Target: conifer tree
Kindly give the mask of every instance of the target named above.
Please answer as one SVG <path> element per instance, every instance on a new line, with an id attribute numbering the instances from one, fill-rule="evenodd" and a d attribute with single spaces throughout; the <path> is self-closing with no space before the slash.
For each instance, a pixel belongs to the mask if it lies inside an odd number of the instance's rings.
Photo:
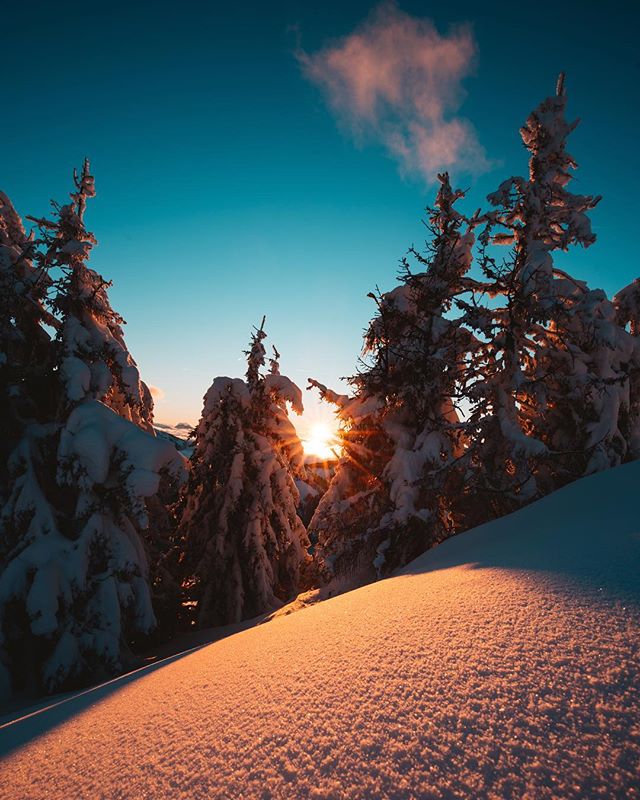
<path id="1" fill-rule="evenodd" d="M 552 473 L 547 491 L 586 474 L 616 466 L 633 457 L 633 375 L 640 365 L 640 352 L 634 339 L 617 323 L 615 309 L 602 290 L 593 290 L 576 285 L 572 293 L 566 292 L 558 309 L 541 340 L 536 365 L 538 374 L 545 374 L 535 398 L 544 400 L 535 407 L 538 412 L 532 421 L 553 450 L 549 466 Z"/>
<path id="2" fill-rule="evenodd" d="M 218 376 L 205 395 L 202 415 L 195 433 L 195 449 L 191 462 L 191 472 L 179 529 L 185 552 L 184 565 L 187 590 L 192 602 L 197 604 L 197 625 L 205 627 L 236 622 L 277 608 L 298 591 L 309 561 L 307 533 L 296 511 L 300 498 L 293 478 L 302 470 L 302 447 L 286 410 L 288 404 L 297 414 L 302 412 L 301 392 L 293 382 L 280 374 L 277 351 L 266 374 L 265 333 L 262 326 L 254 333 L 247 358 L 246 380 Z"/>
<path id="3" fill-rule="evenodd" d="M 629 325 L 629 330 L 632 336 L 636 337 L 640 336 L 640 278 L 635 278 L 632 282 L 622 289 L 617 292 L 613 299 L 613 304 L 616 311 L 617 320 L 619 325 L 625 329 Z"/>
<path id="4" fill-rule="evenodd" d="M 7 196 L 0 191 L 0 431 L 0 504 L 5 497 L 8 478 L 7 468 L 9 455 L 30 420 L 42 414 L 50 393 L 46 388 L 52 365 L 52 350 L 50 337 L 43 326 L 56 327 L 56 322 L 44 305 L 50 280 L 46 272 L 37 268 L 33 261 L 34 249 L 33 237 L 26 234 L 22 221 Z"/>
<path id="5" fill-rule="evenodd" d="M 309 538 L 314 545 L 314 554 L 320 578 L 325 584 L 336 579 L 357 583 L 366 582 L 375 571 L 376 545 L 371 531 L 377 531 L 379 523 L 389 508 L 388 492 L 381 476 L 393 453 L 393 444 L 384 429 L 384 407 L 378 397 L 338 394 L 314 379 L 309 380 L 310 387 L 319 390 L 321 399 L 335 406 L 340 426 L 338 433 L 338 450 L 342 452 L 327 490 L 320 500 L 308 527 Z"/>
<path id="6" fill-rule="evenodd" d="M 528 179 L 513 176 L 488 198 L 495 210 L 487 214 L 488 225 L 482 239 L 485 246 L 482 263 L 487 281 L 481 288 L 498 299 L 489 316 L 480 314 L 479 337 L 482 341 L 477 353 L 478 379 L 470 391 L 474 402 L 471 415 L 473 482 L 480 495 L 494 498 L 499 514 L 592 470 L 617 463 L 623 437 L 616 432 L 618 412 L 624 404 L 625 364 L 631 355 L 629 342 L 618 326 L 612 324 L 613 310 L 601 291 L 594 292 L 554 265 L 553 253 L 575 245 L 590 246 L 595 240 L 588 215 L 601 198 L 574 194 L 567 187 L 577 163 L 566 149 L 566 139 L 579 122 L 565 119 L 566 97 L 562 74 L 555 95 L 546 99 L 531 114 L 519 132 L 530 154 Z M 513 246 L 509 257 L 499 265 L 489 249 L 490 244 Z"/>
<path id="7" fill-rule="evenodd" d="M 8 497 L 0 519 L 0 644 L 5 684 L 40 686 L 51 690 L 118 671 L 128 660 L 128 642 L 134 632 L 146 632 L 155 624 L 148 584 L 148 568 L 141 533 L 148 523 L 145 499 L 157 492 L 162 472 L 178 475 L 184 465 L 172 445 L 158 440 L 130 419 L 143 423 L 138 372 L 126 351 L 117 316 L 109 306 L 104 283 L 85 263 L 94 240 L 82 221 L 87 199 L 95 194 L 87 162 L 81 176 L 75 176 L 75 191 L 68 206 L 55 206 L 55 220 L 39 220 L 43 234 L 38 258 L 44 269 L 63 271 L 52 304 L 58 315 L 58 335 L 51 379 L 52 400 L 48 414 L 26 426 L 9 459 Z M 120 415 L 101 400 L 116 406 Z"/>
<path id="8" fill-rule="evenodd" d="M 529 203 L 538 214 L 540 237 L 544 241 L 552 274 L 552 290 L 548 313 L 534 332 L 537 348 L 527 408 L 534 433 L 545 442 L 552 454 L 548 490 L 586 474 L 620 464 L 630 456 L 630 373 L 639 356 L 636 344 L 617 321 L 615 308 L 601 289 L 592 290 L 552 264 L 550 252 L 578 245 L 588 247 L 596 241 L 588 215 L 601 198 L 574 194 L 568 188 L 572 172 L 578 166 L 565 149 L 566 139 L 579 122 L 568 123 L 565 118 L 566 101 L 564 75 L 560 75 L 555 97 L 549 98 L 532 114 L 523 130 L 523 139 L 531 152 L 531 181 L 540 187 Z"/>
<path id="9" fill-rule="evenodd" d="M 451 533 L 456 523 L 453 486 L 459 486 L 460 474 L 454 466 L 462 454 L 464 439 L 456 405 L 464 382 L 472 336 L 450 312 L 467 288 L 467 273 L 471 265 L 476 217 L 467 220 L 454 206 L 464 193 L 452 190 L 447 173 L 438 176 L 441 185 L 429 217 L 432 238 L 426 256 L 412 248 L 410 252 L 421 270 L 413 274 L 408 259 L 402 259 L 401 286 L 376 298 L 378 310 L 366 333 L 363 369 L 349 381 L 354 389 L 353 397 L 339 396 L 313 380 L 322 397 L 336 405 L 343 424 L 341 438 L 343 455 L 337 466 L 336 473 L 310 524 L 310 535 L 318 540 L 317 554 L 331 576 L 352 572 L 367 577 L 385 574 Z"/>
<path id="10" fill-rule="evenodd" d="M 152 432 L 153 405 L 150 393 L 141 380 L 137 366 L 126 346 L 122 329 L 123 319 L 111 307 L 107 293 L 110 283 L 88 266 L 87 262 L 97 239 L 84 226 L 84 214 L 88 200 L 95 197 L 95 186 L 87 159 L 79 176 L 74 170 L 75 191 L 71 193 L 72 203 L 61 206 L 54 203 L 55 220 L 33 219 L 40 227 L 44 249 L 43 266 L 48 270 L 57 268 L 62 274 L 53 303 L 54 313 L 62 320 L 58 337 L 59 367 L 69 401 L 78 402 L 86 398 L 93 398 L 105 403 L 121 416 Z"/>
<path id="11" fill-rule="evenodd" d="M 624 330 L 628 329 L 630 334 L 634 339 L 634 346 L 633 355 L 629 363 L 629 385 L 627 433 L 627 456 L 630 461 L 640 458 L 640 278 L 636 278 L 614 296 L 613 301 L 618 325 Z"/>

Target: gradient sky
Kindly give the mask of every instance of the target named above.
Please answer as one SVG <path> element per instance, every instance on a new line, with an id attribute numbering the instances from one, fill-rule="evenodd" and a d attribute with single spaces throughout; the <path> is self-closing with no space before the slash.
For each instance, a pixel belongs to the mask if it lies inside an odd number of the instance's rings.
<path id="1" fill-rule="evenodd" d="M 204 392 L 216 374 L 241 375 L 251 327 L 266 313 L 269 338 L 282 352 L 282 370 L 304 387 L 309 375 L 336 387 L 340 376 L 354 373 L 363 330 L 373 310 L 367 291 L 393 288 L 398 261 L 410 244 L 424 241 L 423 208 L 434 196 L 426 171 L 403 169 L 370 119 L 360 118 L 358 135 L 295 55 L 299 46 L 310 58 L 360 29 L 377 4 L 364 2 L 178 3 L 108 3 L 10 4 L 3 8 L 3 103 L 0 127 L 1 188 L 8 193 L 21 213 L 43 215 L 51 197 L 66 201 L 72 167 L 91 157 L 98 195 L 87 211 L 87 224 L 100 241 L 91 264 L 113 283 L 111 304 L 126 318 L 126 339 L 146 381 L 165 392 L 156 405 L 157 421 L 197 421 Z M 460 1 L 454 4 L 404 1 L 399 7 L 416 21 L 428 18 L 443 37 L 454 27 L 467 23 L 477 51 L 453 116 L 470 121 L 489 167 L 479 174 L 464 159 L 450 169 L 455 184 L 469 189 L 469 208 L 478 207 L 502 179 L 528 169 L 517 130 L 533 107 L 554 89 L 557 72 L 566 70 L 570 115 L 583 119 L 569 146 L 581 166 L 573 191 L 605 195 L 592 217 L 598 241 L 590 250 L 571 253 L 562 260 L 578 276 L 611 293 L 638 275 L 640 83 L 640 3 L 549 3 L 502 5 Z"/>

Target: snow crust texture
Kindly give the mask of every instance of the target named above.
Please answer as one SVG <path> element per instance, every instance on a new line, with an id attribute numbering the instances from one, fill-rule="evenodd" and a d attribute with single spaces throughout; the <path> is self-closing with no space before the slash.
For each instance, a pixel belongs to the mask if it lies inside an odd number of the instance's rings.
<path id="1" fill-rule="evenodd" d="M 640 796 L 640 692 L 638 642 L 640 626 L 640 526 L 635 503 L 640 464 L 631 464 L 581 481 L 517 513 L 445 542 L 393 577 L 219 641 L 144 675 L 124 677 L 93 703 L 90 693 L 67 700 L 67 719 L 54 726 L 47 710 L 1 730 L 0 798 L 512 798 L 635 798 Z M 13 751 L 10 744 L 27 731 L 29 741 Z"/>

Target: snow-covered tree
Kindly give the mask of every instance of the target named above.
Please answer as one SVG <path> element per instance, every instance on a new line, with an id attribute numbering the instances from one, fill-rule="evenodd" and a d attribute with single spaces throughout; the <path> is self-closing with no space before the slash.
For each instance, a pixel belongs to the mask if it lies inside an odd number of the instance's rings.
<path id="1" fill-rule="evenodd" d="M 148 523 L 145 499 L 156 493 L 163 474 L 180 475 L 184 460 L 168 442 L 160 441 L 146 430 L 138 371 L 128 357 L 115 312 L 109 308 L 104 282 L 84 264 L 94 238 L 84 229 L 83 216 L 87 198 L 95 193 L 86 162 L 81 178 L 76 176 L 72 204 L 56 208 L 56 219 L 39 221 L 44 232 L 39 259 L 42 268 L 63 271 L 52 305 L 58 315 L 57 349 L 51 371 L 49 412 L 26 425 L 9 458 L 8 497 L 0 517 L 0 671 L 5 683 L 38 685 L 50 690 L 119 670 L 127 661 L 130 636 L 148 631 L 154 624 L 148 581 L 148 565 L 141 533 Z"/>
<path id="2" fill-rule="evenodd" d="M 111 674 L 125 665 L 128 655 L 127 638 L 136 632 L 147 633 L 155 624 L 149 589 L 147 561 L 140 532 L 148 523 L 144 499 L 156 493 L 163 469 L 179 473 L 183 460 L 169 443 L 158 440 L 96 400 L 84 400 L 72 411 L 62 429 L 54 423 L 30 426 L 10 458 L 12 490 L 1 520 L 3 541 L 14 544 L 5 552 L 5 566 L 0 576 L 0 638 L 13 678 L 52 690 L 82 680 Z"/>
<path id="3" fill-rule="evenodd" d="M 50 338 L 43 325 L 54 327 L 56 323 L 44 305 L 47 290 L 50 283 L 49 276 L 33 262 L 34 244 L 33 237 L 27 235 L 21 219 L 7 196 L 0 191 L 0 431 L 0 504 L 6 490 L 8 477 L 7 470 L 9 454 L 18 441 L 28 421 L 43 413 L 50 394 L 46 385 L 52 368 L 52 350 Z"/>
<path id="4" fill-rule="evenodd" d="M 71 203 L 61 206 L 55 204 L 55 220 L 36 219 L 41 231 L 44 248 L 42 263 L 47 270 L 59 269 L 63 275 L 57 283 L 53 306 L 55 314 L 61 321 L 58 337 L 60 374 L 65 383 L 68 402 L 75 403 L 87 398 L 99 399 L 121 416 L 152 432 L 153 402 L 148 388 L 141 380 L 137 366 L 126 346 L 122 329 L 123 319 L 111 307 L 107 293 L 110 283 L 88 266 L 87 262 L 97 239 L 84 226 L 84 214 L 88 200 L 95 196 L 95 186 L 89 163 L 86 159 L 81 174 L 74 173 L 75 191 L 71 193 Z"/>
<path id="5" fill-rule="evenodd" d="M 475 332 L 475 342 L 469 360 L 466 390 L 468 408 L 465 424 L 467 447 L 464 455 L 465 469 L 464 483 L 467 496 L 467 517 L 470 523 L 476 524 L 505 513 L 536 496 L 539 492 L 535 476 L 537 463 L 547 452 L 544 444 L 533 436 L 525 426 L 521 411 L 531 344 L 532 300 L 524 299 L 513 263 L 498 265 L 487 250 L 492 222 L 479 237 L 482 247 L 479 260 L 485 281 L 470 281 L 473 291 L 471 298 L 459 301 L 465 313 L 463 322 Z"/>
<path id="6" fill-rule="evenodd" d="M 300 496 L 300 503 L 297 511 L 305 526 L 309 524 L 319 503 L 326 492 L 334 474 L 336 461 L 333 456 L 326 458 L 312 454 L 306 454 L 304 461 L 304 473 L 296 478 L 296 483 Z"/>
<path id="7" fill-rule="evenodd" d="M 629 365 L 629 386 L 627 436 L 627 456 L 631 461 L 640 458 L 640 278 L 636 278 L 614 296 L 613 301 L 618 325 L 624 330 L 628 328 L 631 335 L 634 339 L 634 353 Z"/>
<path id="8" fill-rule="evenodd" d="M 372 531 L 377 531 L 380 521 L 389 507 L 388 494 L 381 476 L 393 453 L 391 441 L 384 431 L 384 408 L 378 399 L 338 394 L 311 378 L 309 386 L 319 390 L 321 398 L 335 406 L 340 426 L 338 433 L 338 449 L 342 452 L 327 490 L 320 500 L 308 528 L 309 536 L 314 545 L 314 554 L 322 581 L 329 582 L 337 578 L 358 583 L 366 581 L 374 568 L 375 544 L 372 540 Z"/>
<path id="9" fill-rule="evenodd" d="M 555 95 L 544 100 L 530 115 L 521 130 L 522 141 L 530 153 L 528 178 L 511 177 L 487 198 L 495 209 L 487 215 L 488 225 L 482 239 L 486 248 L 482 262 L 487 282 L 479 288 L 498 298 L 488 314 L 478 314 L 480 346 L 475 356 L 479 377 L 470 391 L 474 403 L 471 411 L 473 483 L 480 496 L 493 497 L 502 512 L 587 471 L 620 462 L 608 445 L 616 438 L 618 412 L 624 404 L 624 364 L 632 354 L 624 333 L 612 321 L 612 309 L 601 292 L 593 292 L 553 264 L 553 251 L 568 250 L 572 245 L 590 246 L 595 240 L 588 215 L 601 198 L 572 193 L 567 187 L 577 163 L 566 149 L 566 139 L 579 123 L 565 120 L 566 96 L 561 74 Z M 499 265 L 489 245 L 511 245 L 511 255 Z M 610 453 L 603 460 L 603 448 Z"/>
<path id="10" fill-rule="evenodd" d="M 263 341 L 266 335 L 262 327 L 254 333 L 248 356 L 247 380 L 217 377 L 205 395 L 202 415 L 195 433 L 195 447 L 179 530 L 183 538 L 185 583 L 189 597 L 197 604 L 197 624 L 202 627 L 231 623 L 275 609 L 297 592 L 309 563 L 307 534 L 297 512 L 299 496 L 294 480 L 302 469 L 302 446 L 286 411 L 289 405 L 297 414 L 302 412 L 301 391 L 291 380 L 279 374 L 277 352 L 271 362 L 270 370 L 265 373 L 266 355 Z"/>
<path id="11" fill-rule="evenodd" d="M 616 311 L 616 317 L 619 325 L 625 329 L 629 325 L 629 330 L 632 336 L 636 337 L 640 336 L 640 278 L 635 278 L 631 283 L 616 293 L 613 299 L 613 303 Z"/>
<path id="12" fill-rule="evenodd" d="M 552 451 L 550 488 L 594 472 L 616 466 L 638 455 L 638 412 L 637 377 L 640 366 L 640 348 L 637 341 L 618 322 L 615 309 L 602 290 L 591 290 L 577 282 L 564 292 L 562 302 L 540 340 L 536 366 L 537 374 L 544 375 L 536 393 L 538 413 L 532 422 Z"/>
<path id="13" fill-rule="evenodd" d="M 592 290 L 553 264 L 553 252 L 579 245 L 586 248 L 595 242 L 588 214 L 601 198 L 570 192 L 569 183 L 578 163 L 566 150 L 566 139 L 579 123 L 565 120 L 566 98 L 564 78 L 561 74 L 555 96 L 548 98 L 532 113 L 521 131 L 524 144 L 531 152 L 529 180 L 521 185 L 521 207 L 511 221 L 517 253 L 521 250 L 528 254 L 523 263 L 521 283 L 525 294 L 535 295 L 536 304 L 531 331 L 534 347 L 529 351 L 521 410 L 526 426 L 536 438 L 546 444 L 548 455 L 541 471 L 545 491 L 591 472 L 620 464 L 629 457 L 630 426 L 630 371 L 638 360 L 638 351 L 633 340 L 617 322 L 615 309 L 602 290 Z"/>
<path id="14" fill-rule="evenodd" d="M 439 175 L 440 187 L 429 220 L 432 237 L 426 256 L 410 249 L 421 271 L 412 273 L 408 259 L 402 259 L 401 286 L 376 298 L 378 311 L 365 336 L 365 360 L 359 374 L 350 379 L 354 396 L 340 396 L 313 380 L 322 397 L 337 406 L 340 420 L 342 454 L 334 477 L 310 524 L 310 536 L 318 541 L 316 553 L 330 575 L 356 574 L 365 578 L 384 574 L 453 532 L 456 516 L 453 486 L 459 484 L 460 476 L 454 465 L 461 456 L 464 440 L 456 403 L 465 380 L 469 351 L 474 338 L 450 312 L 459 297 L 467 291 L 466 275 L 471 265 L 476 217 L 467 220 L 454 206 L 464 193 L 451 190 L 448 174 Z"/>

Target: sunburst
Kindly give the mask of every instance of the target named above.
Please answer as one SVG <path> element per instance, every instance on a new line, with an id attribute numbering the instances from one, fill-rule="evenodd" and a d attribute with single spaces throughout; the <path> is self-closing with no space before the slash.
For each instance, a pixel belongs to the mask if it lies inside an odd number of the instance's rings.
<path id="1" fill-rule="evenodd" d="M 330 460 L 336 458 L 336 449 L 338 442 L 335 431 L 330 428 L 326 423 L 315 423 L 310 429 L 307 437 L 302 440 L 303 447 L 306 454 L 316 456 L 324 460 Z"/>

